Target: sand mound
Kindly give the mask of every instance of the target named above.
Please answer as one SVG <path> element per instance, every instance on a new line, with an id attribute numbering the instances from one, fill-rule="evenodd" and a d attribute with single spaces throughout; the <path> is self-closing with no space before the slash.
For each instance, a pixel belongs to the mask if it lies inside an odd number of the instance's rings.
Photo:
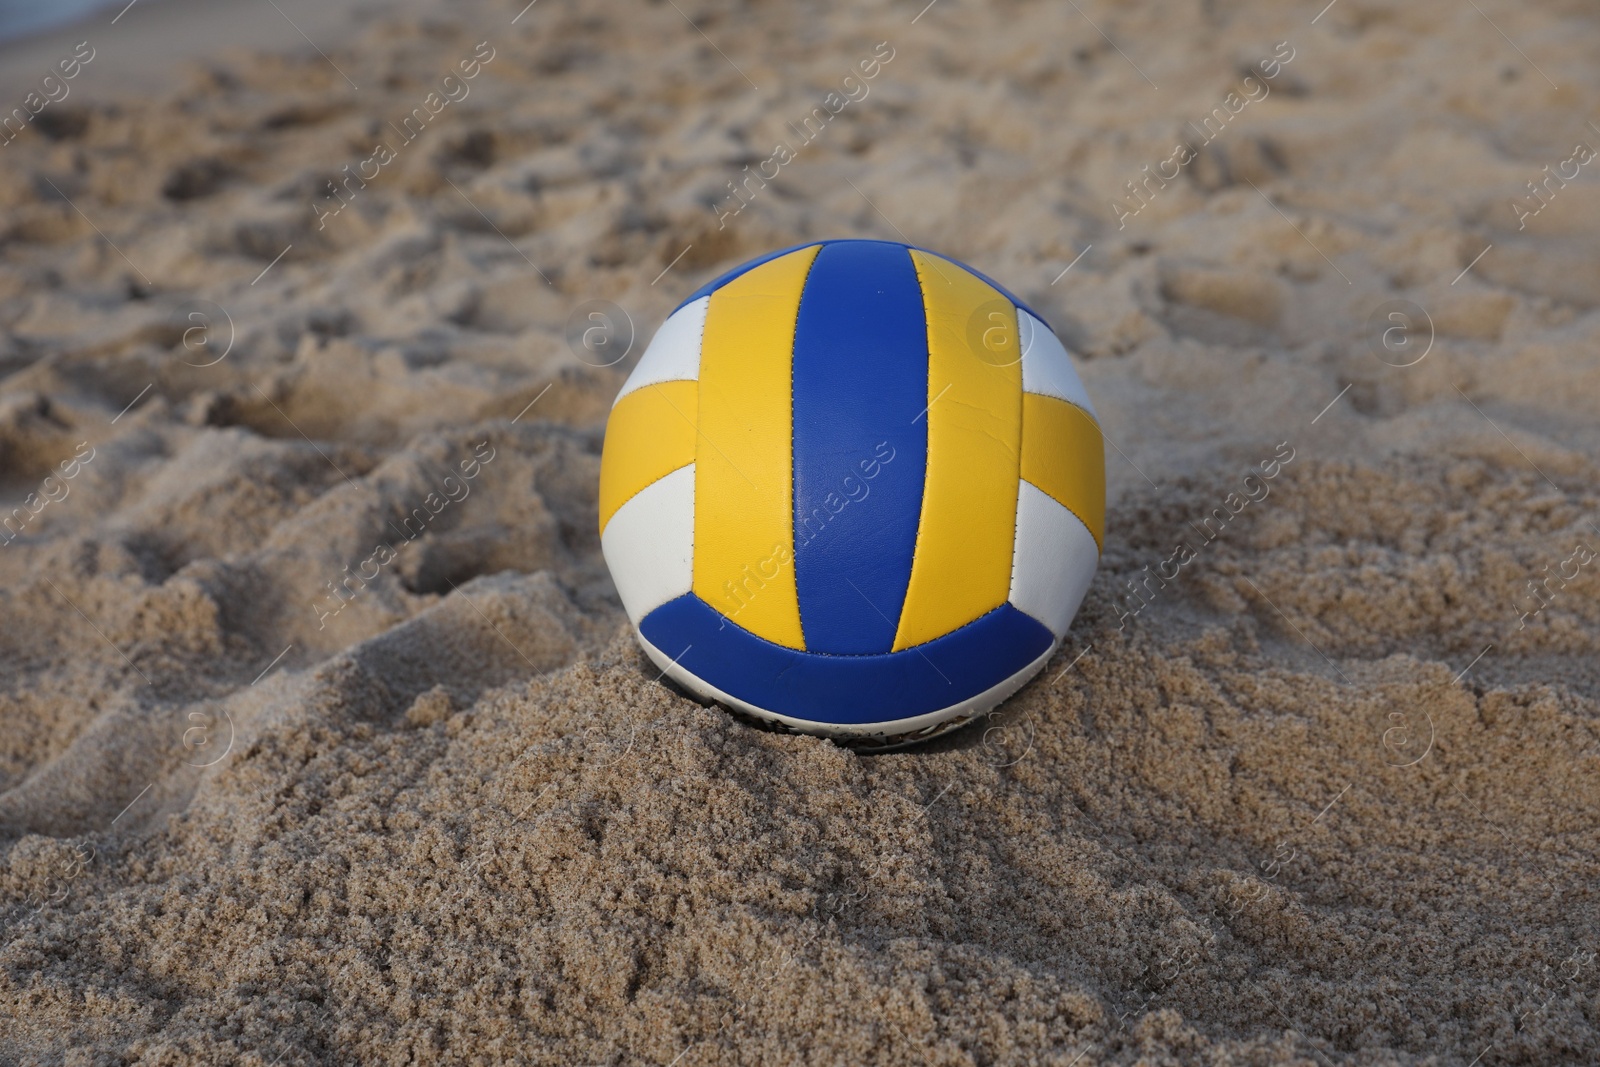
<path id="1" fill-rule="evenodd" d="M 1600 198 L 1589 175 L 1528 190 L 1590 145 L 1599 27 L 1586 7 L 1341 3 L 1327 10 L 1142 4 L 699 9 L 542 3 L 465 5 L 437 18 L 377 18 L 355 43 L 289 57 L 209 56 L 168 96 L 60 103 L 0 152 L 0 616 L 0 1063 L 357 1063 L 1590 1063 L 1600 1060 L 1600 565 L 1600 258 Z M 1069 338 L 1113 442 L 1107 554 L 1066 648 L 997 715 L 919 750 L 866 758 L 818 740 L 760 731 L 670 689 L 632 643 L 594 534 L 599 447 L 608 402 L 654 326 L 692 287 L 743 257 L 816 236 L 903 234 L 1010 284 Z M 616 364 L 568 344 L 571 316 L 589 300 L 624 308 L 640 337 Z M 782 141 L 797 149 L 776 178 L 733 191 Z"/>

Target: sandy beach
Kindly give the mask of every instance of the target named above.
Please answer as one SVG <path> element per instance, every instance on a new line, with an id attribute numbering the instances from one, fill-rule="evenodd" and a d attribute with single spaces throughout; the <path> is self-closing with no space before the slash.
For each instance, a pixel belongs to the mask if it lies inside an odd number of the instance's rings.
<path id="1" fill-rule="evenodd" d="M 0 48 L 0 855 L 0 1064 L 392 1064 L 1507 1065 L 1600 1063 L 1600 15 L 1577 1 L 1038 2 L 830 5 L 512 2 L 227 5 L 146 1 Z M 595 495 L 607 408 L 656 327 L 696 287 L 746 258 L 823 237 L 878 237 L 936 248 L 1001 281 L 1049 319 L 1072 351 L 1107 435 L 1108 518 L 1102 564 L 1065 644 L 1035 681 L 985 719 L 923 747 L 878 756 L 756 728 L 665 683 L 637 646 L 600 553 Z M 601 354 L 574 341 L 598 307 L 616 330 Z"/>

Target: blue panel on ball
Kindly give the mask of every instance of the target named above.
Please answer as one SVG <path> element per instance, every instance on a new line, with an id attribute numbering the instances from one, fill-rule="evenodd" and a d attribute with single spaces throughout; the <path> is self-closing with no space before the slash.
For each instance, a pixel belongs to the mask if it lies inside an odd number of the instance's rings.
<path id="1" fill-rule="evenodd" d="M 697 289 L 675 307 L 674 312 L 720 288 L 728 282 L 755 267 L 793 251 L 821 243 L 831 246 L 855 243 L 860 239 L 842 239 L 823 242 L 809 241 L 765 254 L 733 268 Z M 986 275 L 970 266 L 937 252 L 912 245 L 899 245 L 903 248 L 914 248 L 953 263 L 972 273 L 993 287 L 1014 304 L 1050 327 L 1048 320 L 1019 299 L 1010 291 Z M 871 243 L 890 243 L 886 242 L 866 242 Z"/>
<path id="2" fill-rule="evenodd" d="M 817 723 L 847 725 L 896 721 L 948 709 L 1005 681 L 1041 656 L 1054 643 L 1051 633 L 1035 619 L 1007 604 L 940 638 L 900 652 L 862 656 L 839 656 L 796 651 L 767 641 L 727 620 L 691 592 L 653 610 L 641 621 L 640 632 L 649 642 L 695 676 L 727 694 L 767 711 Z"/>
<path id="3" fill-rule="evenodd" d="M 793 361 L 794 564 L 806 650 L 851 655 L 889 652 L 892 648 L 917 540 L 927 447 L 928 351 L 922 296 L 915 267 L 904 245 L 886 242 L 850 241 L 825 244 L 813 264 L 799 306 Z"/>

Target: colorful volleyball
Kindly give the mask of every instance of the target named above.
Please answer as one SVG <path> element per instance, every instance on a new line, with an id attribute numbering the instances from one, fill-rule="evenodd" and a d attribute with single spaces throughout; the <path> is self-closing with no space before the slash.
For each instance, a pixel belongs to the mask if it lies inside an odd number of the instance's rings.
<path id="1" fill-rule="evenodd" d="M 839 240 L 794 247 L 744 264 L 692 294 L 662 325 L 617 397 L 607 424 L 598 494 L 603 554 L 644 651 L 672 680 L 698 696 L 784 726 L 874 748 L 909 743 L 957 726 L 1008 698 L 1042 668 L 1065 635 L 1094 574 L 1104 537 L 1104 446 L 1094 410 L 1060 340 L 1043 320 L 990 279 L 960 263 L 916 247 L 883 241 Z"/>

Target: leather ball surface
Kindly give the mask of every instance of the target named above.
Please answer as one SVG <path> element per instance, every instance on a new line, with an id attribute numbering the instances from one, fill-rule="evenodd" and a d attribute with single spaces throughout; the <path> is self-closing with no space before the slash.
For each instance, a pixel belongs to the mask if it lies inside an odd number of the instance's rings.
<path id="1" fill-rule="evenodd" d="M 923 740 L 989 710 L 1037 674 L 1061 641 L 1091 581 L 1103 542 L 1105 499 L 1104 447 L 1095 412 L 1061 342 L 1041 318 L 979 272 L 934 253 L 889 241 L 843 240 L 806 244 L 748 262 L 692 294 L 661 326 L 614 403 L 606 429 L 599 494 L 601 546 L 623 604 L 649 657 L 682 687 L 747 714 L 870 748 Z"/>

